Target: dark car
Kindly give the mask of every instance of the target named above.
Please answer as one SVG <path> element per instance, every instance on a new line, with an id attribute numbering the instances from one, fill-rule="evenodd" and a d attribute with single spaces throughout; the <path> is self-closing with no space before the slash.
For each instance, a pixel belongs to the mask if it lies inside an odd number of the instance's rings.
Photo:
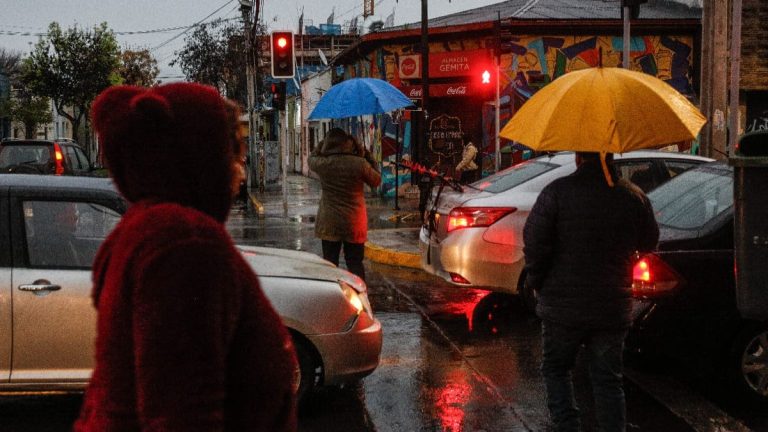
<path id="1" fill-rule="evenodd" d="M 725 378 L 728 385 L 739 394 L 760 402 L 768 402 L 768 323 L 743 319 L 738 312 L 735 293 L 734 254 L 733 170 L 723 163 L 710 163 L 679 175 L 648 194 L 653 206 L 661 233 L 658 251 L 641 257 L 633 269 L 633 293 L 638 300 L 636 319 L 627 344 L 630 348 L 657 357 L 675 358 L 685 369 L 703 371 L 713 377 Z"/>
<path id="2" fill-rule="evenodd" d="M 66 139 L 56 140 L 33 140 L 5 139 L 0 144 L 0 173 L 42 174 L 55 175 L 66 175 L 85 176 L 90 175 L 95 168 L 78 144 L 71 140 Z"/>

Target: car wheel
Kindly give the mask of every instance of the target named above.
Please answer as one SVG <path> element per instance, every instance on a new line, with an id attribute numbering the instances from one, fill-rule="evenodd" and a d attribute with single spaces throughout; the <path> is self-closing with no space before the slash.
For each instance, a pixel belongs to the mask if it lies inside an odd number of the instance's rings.
<path id="1" fill-rule="evenodd" d="M 739 333 L 732 347 L 730 359 L 730 381 L 737 393 L 752 401 L 762 403 L 768 403 L 768 327 L 764 324 L 754 324 L 746 327 Z"/>
<path id="2" fill-rule="evenodd" d="M 295 372 L 295 381 L 297 384 L 296 392 L 298 401 L 300 405 L 306 402 L 307 398 L 312 394 L 319 383 L 320 379 L 319 368 L 313 354 L 313 349 L 309 346 L 309 342 L 298 337 L 294 336 L 293 341 L 298 361 L 297 368 Z"/>
<path id="3" fill-rule="evenodd" d="M 525 280 L 526 276 L 524 273 L 521 273 L 518 283 L 518 292 L 521 300 L 525 309 L 534 315 L 536 310 L 537 300 L 535 294 L 531 288 L 525 284 Z"/>

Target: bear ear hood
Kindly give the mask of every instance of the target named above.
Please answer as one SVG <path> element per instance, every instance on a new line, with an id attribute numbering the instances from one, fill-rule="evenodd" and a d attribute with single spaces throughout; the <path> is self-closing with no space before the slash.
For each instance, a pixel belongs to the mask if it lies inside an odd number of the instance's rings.
<path id="1" fill-rule="evenodd" d="M 213 87 L 190 83 L 176 83 L 150 88 L 127 86 L 117 86 L 106 89 L 94 101 L 91 112 L 94 128 L 98 135 L 105 161 L 118 188 L 128 201 L 134 202 L 146 199 L 176 203 L 198 209 L 223 222 L 226 218 L 232 203 L 231 188 L 234 149 L 229 129 L 233 127 L 228 119 L 225 101 Z"/>

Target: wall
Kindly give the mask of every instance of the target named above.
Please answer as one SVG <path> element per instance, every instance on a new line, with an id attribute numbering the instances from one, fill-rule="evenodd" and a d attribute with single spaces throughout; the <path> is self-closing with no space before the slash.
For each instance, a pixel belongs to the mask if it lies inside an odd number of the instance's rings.
<path id="1" fill-rule="evenodd" d="M 741 85 L 741 90 L 768 90 L 768 42 L 768 8 L 768 3 L 764 0 L 743 0 L 742 18 Z"/>

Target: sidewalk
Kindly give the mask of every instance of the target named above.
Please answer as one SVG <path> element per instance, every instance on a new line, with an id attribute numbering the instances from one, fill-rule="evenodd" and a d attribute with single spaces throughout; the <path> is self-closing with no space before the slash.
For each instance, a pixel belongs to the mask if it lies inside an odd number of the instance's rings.
<path id="1" fill-rule="evenodd" d="M 394 198 L 387 198 L 376 195 L 367 195 L 366 199 L 368 218 L 368 240 L 365 246 L 365 257 L 374 262 L 391 265 L 420 269 L 420 259 L 418 247 L 418 237 L 421 224 L 418 211 L 418 199 L 399 198 L 398 203 L 399 210 L 394 209 Z M 321 190 L 319 181 L 299 174 L 288 175 L 287 199 L 283 198 L 282 184 L 269 185 L 263 194 L 251 188 L 249 195 L 251 205 L 261 218 L 285 218 L 295 221 L 314 222 L 320 197 Z"/>

